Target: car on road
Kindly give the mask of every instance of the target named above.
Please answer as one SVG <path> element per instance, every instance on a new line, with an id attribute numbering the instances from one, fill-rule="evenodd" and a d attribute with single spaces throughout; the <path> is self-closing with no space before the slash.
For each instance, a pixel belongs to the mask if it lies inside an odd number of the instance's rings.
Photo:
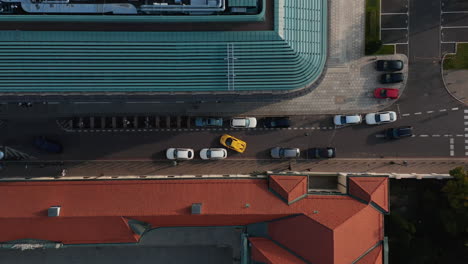
<path id="1" fill-rule="evenodd" d="M 289 128 L 291 125 L 290 119 L 287 117 L 268 117 L 263 120 L 263 127 L 268 128 Z"/>
<path id="2" fill-rule="evenodd" d="M 270 150 L 270 154 L 272 158 L 298 158 L 300 155 L 300 149 L 298 148 L 287 148 L 275 147 Z"/>
<path id="3" fill-rule="evenodd" d="M 201 150 L 199 154 L 200 154 L 201 159 L 206 160 L 221 160 L 226 158 L 227 157 L 227 153 L 226 149 L 222 148 L 205 148 Z"/>
<path id="4" fill-rule="evenodd" d="M 246 150 L 247 144 L 247 143 L 230 135 L 226 134 L 224 134 L 220 139 L 220 143 L 224 146 L 232 150 L 242 153 Z"/>
<path id="5" fill-rule="evenodd" d="M 174 160 L 192 160 L 194 157 L 194 153 L 193 149 L 185 148 L 169 148 L 168 150 L 167 148 L 166 155 L 167 159 Z"/>
<path id="6" fill-rule="evenodd" d="M 255 128 L 257 125 L 257 119 L 254 117 L 236 117 L 238 118 L 233 118 L 231 121 L 231 127 L 236 128 Z"/>
<path id="7" fill-rule="evenodd" d="M 380 78 L 380 81 L 382 84 L 395 83 L 403 82 L 404 78 L 403 73 L 384 73 L 386 74 L 382 74 Z"/>
<path id="8" fill-rule="evenodd" d="M 357 114 L 353 115 L 335 115 L 334 118 L 334 124 L 337 126 L 343 126 L 359 124 L 362 122 L 362 118 L 361 115 Z"/>
<path id="9" fill-rule="evenodd" d="M 222 118 L 212 117 L 197 117 L 195 120 L 195 126 L 200 127 L 222 127 L 223 125 L 223 120 Z"/>
<path id="10" fill-rule="evenodd" d="M 379 71 L 399 71 L 403 69 L 404 65 L 403 61 L 399 60 L 378 60 L 376 63 L 376 69 Z"/>
<path id="11" fill-rule="evenodd" d="M 336 156 L 336 149 L 332 147 L 319 147 L 317 148 L 312 148 L 307 151 L 307 157 L 309 158 L 324 159 L 331 158 L 335 158 Z"/>
<path id="12" fill-rule="evenodd" d="M 400 90 L 393 88 L 378 88 L 374 90 L 374 94 L 375 98 L 386 99 L 384 98 L 397 99 L 400 92 Z"/>
<path id="13" fill-rule="evenodd" d="M 55 153 L 58 154 L 63 152 L 63 147 L 59 142 L 52 140 L 49 139 L 43 136 L 37 136 L 39 137 L 35 137 L 33 142 L 35 147 L 40 150 L 43 151 L 51 153 Z"/>
<path id="14" fill-rule="evenodd" d="M 398 139 L 402 138 L 409 137 L 413 136 L 413 127 L 409 126 L 400 126 L 402 127 L 390 128 L 385 131 L 385 138 L 390 139 Z"/>
<path id="15" fill-rule="evenodd" d="M 396 122 L 397 118 L 396 112 L 392 111 L 388 111 L 384 112 L 370 113 L 365 116 L 366 123 L 369 125 L 376 125 L 394 122 L 395 120 Z"/>

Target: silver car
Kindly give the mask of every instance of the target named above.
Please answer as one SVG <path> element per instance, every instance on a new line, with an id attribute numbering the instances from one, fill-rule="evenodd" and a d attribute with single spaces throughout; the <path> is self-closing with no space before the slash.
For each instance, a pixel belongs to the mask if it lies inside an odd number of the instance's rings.
<path id="1" fill-rule="evenodd" d="M 193 149 L 183 148 L 169 148 L 168 150 L 167 148 L 166 155 L 167 159 L 174 160 L 189 160 L 193 159 L 194 155 L 194 153 Z"/>
<path id="2" fill-rule="evenodd" d="M 200 151 L 200 157 L 204 160 L 221 160 L 226 158 L 227 157 L 227 153 L 226 149 L 222 148 L 205 148 Z"/>
<path id="3" fill-rule="evenodd" d="M 300 149 L 298 148 L 287 148 L 275 147 L 271 149 L 270 153 L 272 158 L 279 158 L 277 159 L 284 158 L 298 158 L 300 155 Z"/>

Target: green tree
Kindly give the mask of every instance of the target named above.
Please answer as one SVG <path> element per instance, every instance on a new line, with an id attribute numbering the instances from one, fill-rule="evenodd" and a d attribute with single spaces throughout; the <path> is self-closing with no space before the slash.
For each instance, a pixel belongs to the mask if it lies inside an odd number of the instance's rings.
<path id="1" fill-rule="evenodd" d="M 443 220 L 446 231 L 450 233 L 453 236 L 460 237 L 460 236 L 465 238 L 465 245 L 468 243 L 467 238 L 468 233 L 468 175 L 466 170 L 462 167 L 458 167 L 450 171 L 450 175 L 454 178 L 449 180 L 443 188 L 442 191 L 446 194 L 450 207 L 448 210 L 443 210 L 440 214 Z"/>

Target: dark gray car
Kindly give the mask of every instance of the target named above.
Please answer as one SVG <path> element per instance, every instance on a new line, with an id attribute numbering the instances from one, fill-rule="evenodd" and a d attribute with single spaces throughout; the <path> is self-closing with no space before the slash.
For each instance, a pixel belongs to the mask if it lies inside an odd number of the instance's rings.
<path id="1" fill-rule="evenodd" d="M 287 148 L 275 147 L 271 149 L 270 153 L 272 158 L 298 158 L 300 155 L 300 149 L 298 148 Z"/>

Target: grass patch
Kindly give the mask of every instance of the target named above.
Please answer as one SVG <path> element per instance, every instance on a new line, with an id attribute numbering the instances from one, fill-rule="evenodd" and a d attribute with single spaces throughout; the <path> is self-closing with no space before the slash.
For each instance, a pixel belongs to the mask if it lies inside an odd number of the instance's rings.
<path id="1" fill-rule="evenodd" d="M 380 0 L 366 0 L 366 4 L 365 31 L 365 55 L 372 55 L 377 53 L 381 48 L 382 44 L 380 40 Z"/>
<path id="2" fill-rule="evenodd" d="M 448 55 L 445 57 L 444 64 L 443 66 L 445 70 L 456 69 L 468 69 L 468 43 L 458 43 L 457 46 L 457 53 L 454 55 Z"/>
<path id="3" fill-rule="evenodd" d="M 395 54 L 395 46 L 393 45 L 382 45 L 378 51 L 373 54 L 374 55 L 391 55 Z"/>

